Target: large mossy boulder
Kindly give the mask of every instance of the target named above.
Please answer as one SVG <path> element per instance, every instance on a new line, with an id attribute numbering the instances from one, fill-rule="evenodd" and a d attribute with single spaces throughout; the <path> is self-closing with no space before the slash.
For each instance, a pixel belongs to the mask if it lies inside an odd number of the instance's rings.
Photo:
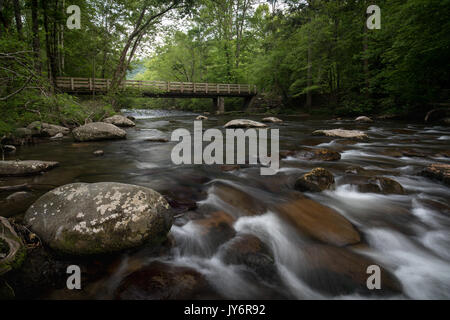
<path id="1" fill-rule="evenodd" d="M 159 243 L 164 240 L 172 224 L 172 217 L 167 201 L 157 192 L 148 188 L 133 185 L 110 182 L 92 183 L 94 184 L 80 183 L 69 184 L 56 188 L 40 197 L 27 211 L 24 220 L 28 227 L 53 249 L 66 254 L 79 255 L 99 254 L 119 251 L 139 246 L 147 242 Z"/>
<path id="2" fill-rule="evenodd" d="M 45 161 L 32 160 L 22 161 L 16 161 L 10 160 L 12 161 L 0 161 L 0 176 L 20 176 L 35 175 L 45 171 L 47 171 L 59 165 L 59 162 Z"/>
<path id="3" fill-rule="evenodd" d="M 126 138 L 126 132 L 123 130 L 112 124 L 101 122 L 93 122 L 76 128 L 72 131 L 75 141 L 92 141 L 103 140 L 118 139 L 122 139 Z"/>

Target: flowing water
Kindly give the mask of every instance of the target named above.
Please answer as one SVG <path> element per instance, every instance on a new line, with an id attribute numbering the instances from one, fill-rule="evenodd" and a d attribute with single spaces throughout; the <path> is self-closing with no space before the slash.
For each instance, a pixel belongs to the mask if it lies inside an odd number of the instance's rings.
<path id="1" fill-rule="evenodd" d="M 334 209 L 351 222 L 359 232 L 364 245 L 346 248 L 374 261 L 397 278 L 401 284 L 402 292 L 388 297 L 420 299 L 450 299 L 450 187 L 416 174 L 429 163 L 450 163 L 443 153 L 449 151 L 450 128 L 386 120 L 368 124 L 356 124 L 351 121 L 342 121 L 285 117 L 282 125 L 270 125 L 280 130 L 280 150 L 295 150 L 305 146 L 320 147 L 341 152 L 341 160 L 332 162 L 304 160 L 289 156 L 282 160 L 276 176 L 261 176 L 259 167 L 251 166 L 233 171 L 222 171 L 219 165 L 174 165 L 169 155 L 176 142 L 149 142 L 144 139 L 157 136 L 169 138 L 175 128 L 193 129 L 194 114 L 176 111 L 124 110 L 125 114 L 136 118 L 136 128 L 129 128 L 127 140 L 79 143 L 67 140 L 20 148 L 15 156 L 21 159 L 55 160 L 61 163 L 60 167 L 37 177 L 15 179 L 15 183 L 28 182 L 41 186 L 43 192 L 54 186 L 74 182 L 90 182 L 111 181 L 135 184 L 155 189 L 165 195 L 178 210 L 170 233 L 174 244 L 161 254 L 128 253 L 121 256 L 119 265 L 102 280 L 102 290 L 94 290 L 93 298 L 111 298 L 118 285 L 137 265 L 141 267 L 157 261 L 173 266 L 192 268 L 202 275 L 218 296 L 231 299 L 283 299 L 372 298 L 377 296 L 349 290 L 346 281 L 339 271 L 346 268 L 345 262 L 329 260 L 317 270 L 330 269 L 334 272 L 303 272 L 308 266 L 308 248 L 315 245 L 316 241 L 296 231 L 290 223 L 280 217 L 273 208 L 289 199 L 296 178 L 316 167 L 322 167 L 331 171 L 336 179 L 335 189 L 317 193 L 304 193 L 307 197 Z M 270 277 L 260 276 L 242 264 L 229 264 L 224 258 L 226 249 L 238 237 L 247 234 L 257 236 L 267 247 L 274 262 Z M 346 169 L 355 166 L 363 169 L 366 174 L 389 177 L 400 183 L 406 191 L 406 195 L 396 195 L 359 192 Z M 204 238 L 204 225 L 195 223 L 195 219 L 203 219 L 216 211 L 224 211 L 233 217 L 233 237 Z M 344 139 L 312 136 L 311 131 L 332 128 L 358 129 L 366 131 L 369 136 L 369 141 L 350 143 Z M 230 186 L 245 193 L 254 202 L 240 203 L 226 201 L 220 193 L 220 185 Z M 221 128 L 232 116 L 210 116 L 209 120 L 203 121 L 204 128 Z M 245 208 L 253 205 L 263 209 L 260 215 L 245 215 Z M 409 150 L 409 156 L 392 156 L 395 150 Z M 93 157 L 92 152 L 101 148 L 106 154 L 102 157 Z M 257 121 L 261 117 L 248 117 Z M 345 265 L 333 267 L 333 263 Z"/>

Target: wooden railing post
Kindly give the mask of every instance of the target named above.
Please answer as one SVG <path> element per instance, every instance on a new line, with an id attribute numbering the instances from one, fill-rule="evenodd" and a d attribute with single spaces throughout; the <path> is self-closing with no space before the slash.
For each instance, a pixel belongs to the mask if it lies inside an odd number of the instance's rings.
<path id="1" fill-rule="evenodd" d="M 70 78 L 71 88 L 72 91 L 74 91 L 74 79 L 72 78 Z"/>
<path id="2" fill-rule="evenodd" d="M 230 95 L 230 84 L 226 85 L 228 86 L 228 92 Z"/>
<path id="3" fill-rule="evenodd" d="M 89 78 L 89 90 L 92 91 L 92 78 Z"/>

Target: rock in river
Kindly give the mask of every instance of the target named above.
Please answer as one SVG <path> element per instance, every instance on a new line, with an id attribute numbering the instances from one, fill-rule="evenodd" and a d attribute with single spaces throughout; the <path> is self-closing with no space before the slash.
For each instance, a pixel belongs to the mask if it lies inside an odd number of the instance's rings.
<path id="1" fill-rule="evenodd" d="M 42 161 L 34 160 L 28 160 L 26 161 L 0 161 L 0 176 L 22 176 L 38 174 L 45 171 L 49 170 L 59 165 L 59 162 Z"/>
<path id="2" fill-rule="evenodd" d="M 275 209 L 282 217 L 289 221 L 301 234 L 310 236 L 325 243 L 340 246 L 355 244 L 360 242 L 360 236 L 358 232 L 347 219 L 334 210 L 306 197 L 301 197 L 292 201 L 279 206 Z"/>
<path id="3" fill-rule="evenodd" d="M 295 152 L 295 157 L 301 158 L 307 160 L 332 161 L 336 161 L 341 159 L 341 156 L 339 152 L 321 148 L 309 148 L 305 147 L 300 151 Z"/>
<path id="4" fill-rule="evenodd" d="M 135 126 L 135 123 L 133 121 L 126 117 L 121 115 L 114 115 L 114 116 L 104 119 L 103 122 L 115 125 L 115 126 L 124 127 L 131 127 Z"/>
<path id="5" fill-rule="evenodd" d="M 262 121 L 265 122 L 276 123 L 280 123 L 284 121 L 276 117 L 265 117 L 267 118 L 263 118 Z"/>
<path id="6" fill-rule="evenodd" d="M 123 130 L 112 124 L 101 122 L 93 122 L 79 127 L 73 130 L 73 136 L 76 141 L 94 141 L 99 140 L 118 139 L 122 139 L 126 137 L 126 132 Z"/>
<path id="7" fill-rule="evenodd" d="M 244 119 L 236 119 L 228 122 L 224 125 L 224 128 L 263 128 L 268 126 L 264 124 L 256 121 Z"/>
<path id="8" fill-rule="evenodd" d="M 370 118 L 366 116 L 360 116 L 356 118 L 355 121 L 358 122 L 365 122 L 369 123 L 374 121 Z"/>
<path id="9" fill-rule="evenodd" d="M 118 251 L 138 246 L 148 242 L 159 242 L 165 239 L 166 235 L 172 224 L 172 216 L 169 210 L 169 205 L 162 195 L 151 189 L 133 185 L 110 182 L 92 183 L 75 183 L 59 187 L 43 195 L 27 211 L 25 217 L 25 223 L 45 242 L 52 248 L 61 252 L 76 255 L 98 254 Z"/>
<path id="10" fill-rule="evenodd" d="M 425 168 L 421 173 L 424 176 L 437 180 L 442 181 L 445 185 L 450 185 L 450 165 L 448 164 L 436 163 L 437 164 L 432 164 Z"/>
<path id="11" fill-rule="evenodd" d="M 159 300 L 200 299 L 214 299 L 221 298 L 214 291 L 202 274 L 191 268 L 173 265 L 157 261 L 154 261 L 147 266 L 129 275 L 122 280 L 117 289 L 116 294 L 116 299 L 133 300 Z"/>
<path id="12" fill-rule="evenodd" d="M 341 248 L 325 245 L 309 245 L 301 249 L 304 263 L 300 272 L 302 277 L 306 283 L 315 289 L 325 294 L 338 295 L 351 294 L 355 293 L 373 295 L 388 295 L 399 294 L 403 291 L 401 285 L 397 278 L 375 261 L 367 257 L 354 252 L 346 248 Z M 371 290 L 367 289 L 367 279 L 371 275 L 367 273 L 367 268 L 372 265 L 380 266 L 381 289 Z"/>
<path id="13" fill-rule="evenodd" d="M 312 133 L 314 135 L 320 135 L 332 137 L 337 137 L 351 139 L 356 139 L 360 140 L 367 139 L 368 137 L 364 132 L 356 130 L 355 130 L 333 129 L 331 130 L 317 130 Z"/>
<path id="14" fill-rule="evenodd" d="M 308 191 L 311 192 L 320 192 L 324 190 L 329 189 L 334 183 L 334 178 L 332 173 L 327 170 L 323 168 L 315 168 L 296 180 L 295 185 L 295 189 L 304 192 Z"/>
<path id="15" fill-rule="evenodd" d="M 36 135 L 46 137 L 53 137 L 58 134 L 66 135 L 70 133 L 70 129 L 67 128 L 62 126 L 51 124 L 46 123 L 38 121 L 34 121 L 26 127 L 33 132 L 33 135 Z"/>

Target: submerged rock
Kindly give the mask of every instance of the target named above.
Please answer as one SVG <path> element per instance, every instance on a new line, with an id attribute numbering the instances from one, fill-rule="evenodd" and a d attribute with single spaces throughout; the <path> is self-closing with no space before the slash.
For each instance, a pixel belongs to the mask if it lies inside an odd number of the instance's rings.
<path id="1" fill-rule="evenodd" d="M 223 201 L 234 209 L 233 213 L 237 216 L 242 215 L 257 215 L 261 214 L 265 212 L 265 207 L 256 199 L 247 193 L 229 184 L 223 183 L 215 183 L 213 187 L 213 193 L 217 196 Z"/>
<path id="2" fill-rule="evenodd" d="M 24 219 L 27 225 L 46 243 L 52 248 L 63 253 L 78 255 L 98 254 L 118 251 L 138 246 L 148 242 L 160 242 L 165 239 L 166 235 L 172 224 L 172 216 L 169 211 L 169 204 L 159 193 L 151 189 L 133 185 L 110 182 L 92 183 L 75 183 L 59 187 L 47 193 L 38 199 L 27 211 Z"/>
<path id="3" fill-rule="evenodd" d="M 370 118 L 366 116 L 360 116 L 356 118 L 355 121 L 358 122 L 372 122 L 374 121 Z"/>
<path id="4" fill-rule="evenodd" d="M 244 234 L 233 238 L 221 252 L 223 261 L 228 264 L 244 265 L 253 271 L 261 277 L 267 279 L 272 279 L 276 274 L 276 269 L 273 255 L 268 247 L 256 236 L 249 234 Z"/>
<path id="5" fill-rule="evenodd" d="M 334 182 L 334 178 L 332 173 L 327 170 L 323 168 L 315 168 L 296 180 L 295 185 L 295 189 L 304 192 L 308 191 L 311 192 L 320 192 L 327 189 L 330 189 Z"/>
<path id="6" fill-rule="evenodd" d="M 448 164 L 435 163 L 430 165 L 421 171 L 421 175 L 425 176 L 426 177 L 440 181 L 447 185 L 450 185 L 450 165 Z"/>
<path id="7" fill-rule="evenodd" d="M 262 121 L 265 122 L 276 123 L 280 123 L 284 121 L 276 117 L 265 117 L 267 118 L 263 118 Z"/>
<path id="8" fill-rule="evenodd" d="M 369 179 L 367 184 L 359 185 L 358 190 L 361 192 L 367 192 L 387 194 L 398 194 L 402 195 L 406 193 L 405 192 L 401 184 L 394 180 L 389 178 L 383 177 L 373 177 Z"/>
<path id="9" fill-rule="evenodd" d="M 338 295 L 351 294 L 378 295 L 387 295 L 402 294 L 402 289 L 401 284 L 395 276 L 371 259 L 344 248 L 339 248 L 326 245 L 312 245 L 302 248 L 301 254 L 304 256 L 302 267 L 300 273 L 305 282 L 312 287 L 324 294 Z M 372 265 L 380 266 L 381 285 L 381 289 L 368 290 L 367 286 L 367 279 L 371 275 L 367 273 L 367 268 Z"/>
<path id="10" fill-rule="evenodd" d="M 93 152 L 93 155 L 99 157 L 97 156 L 102 156 L 104 155 L 104 151 L 102 150 L 97 150 Z"/>
<path id="11" fill-rule="evenodd" d="M 312 133 L 314 135 L 321 135 L 331 137 L 337 137 L 351 139 L 356 139 L 361 140 L 366 139 L 369 137 L 364 132 L 357 130 L 331 129 L 333 130 L 317 130 Z"/>
<path id="12" fill-rule="evenodd" d="M 228 122 L 224 125 L 224 128 L 263 128 L 268 126 L 264 124 L 256 121 L 244 119 L 236 119 Z"/>
<path id="13" fill-rule="evenodd" d="M 276 207 L 275 209 L 283 218 L 287 220 L 303 235 L 307 235 L 322 242 L 338 246 L 345 246 L 358 243 L 361 241 L 359 233 L 347 219 L 334 210 L 306 197 L 302 197 L 292 201 Z"/>
<path id="14" fill-rule="evenodd" d="M 0 176 L 21 176 L 34 175 L 52 169 L 60 164 L 57 162 L 43 161 L 33 160 L 28 160 L 24 161 L 0 161 Z"/>
<path id="15" fill-rule="evenodd" d="M 303 148 L 303 150 L 296 152 L 295 153 L 295 157 L 300 158 L 307 160 L 333 161 L 341 160 L 341 156 L 339 152 L 321 148 Z"/>
<path id="16" fill-rule="evenodd" d="M 208 120 L 208 117 L 201 115 L 200 115 L 196 117 L 196 120 Z"/>
<path id="17" fill-rule="evenodd" d="M 126 132 L 123 130 L 112 124 L 100 122 L 94 122 L 78 127 L 72 131 L 75 141 L 94 141 L 99 140 L 118 139 L 122 139 L 126 137 Z"/>
<path id="18" fill-rule="evenodd" d="M 126 117 L 121 115 L 114 115 L 114 116 L 104 119 L 103 122 L 107 123 L 112 124 L 119 127 L 131 127 L 135 126 L 135 123 L 133 121 Z"/>
<path id="19" fill-rule="evenodd" d="M 203 275 L 191 268 L 173 265 L 157 261 L 155 261 L 142 269 L 132 273 L 123 279 L 120 283 L 116 291 L 115 297 L 118 299 L 131 300 L 156 300 L 211 299 L 221 298 L 210 285 Z"/>
<path id="20" fill-rule="evenodd" d="M 12 270 L 20 267 L 25 259 L 26 251 L 22 241 L 15 231 L 14 229 L 7 219 L 3 217 L 0 217 L 0 276 Z"/>
<path id="21" fill-rule="evenodd" d="M 228 214 L 222 211 L 216 211 L 209 216 L 205 218 L 194 220 L 191 222 L 195 225 L 199 227 L 199 233 L 198 235 L 202 243 L 207 243 L 211 249 L 215 249 L 219 246 L 227 241 L 233 237 L 236 233 L 232 225 L 235 219 Z"/>
<path id="22" fill-rule="evenodd" d="M 35 197 L 31 192 L 22 191 L 18 191 L 10 195 L 4 200 L 0 202 L 0 216 L 6 217 L 10 217 L 15 215 L 21 213 L 25 212 L 32 203 Z"/>

